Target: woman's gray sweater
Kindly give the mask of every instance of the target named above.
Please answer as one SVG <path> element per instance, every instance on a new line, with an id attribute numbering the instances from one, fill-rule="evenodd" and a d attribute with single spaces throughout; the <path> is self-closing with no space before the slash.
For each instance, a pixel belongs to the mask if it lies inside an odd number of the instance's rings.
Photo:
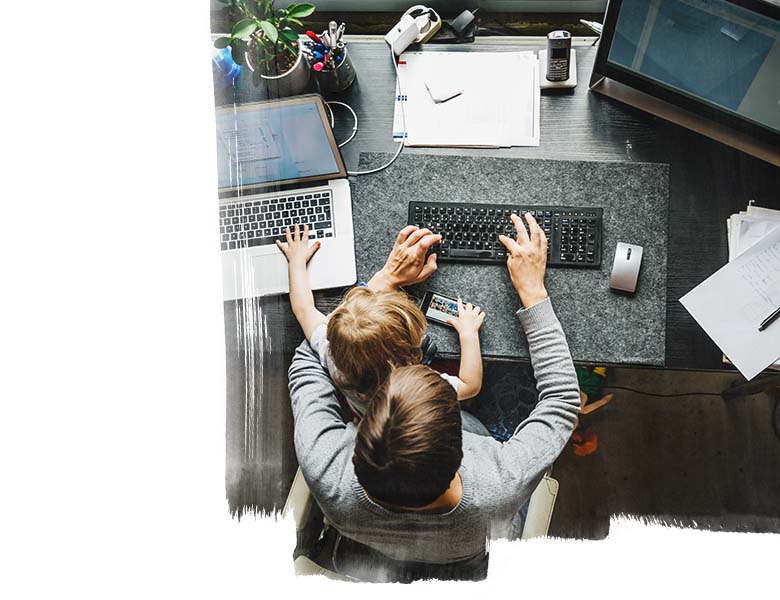
<path id="1" fill-rule="evenodd" d="M 513 519 L 520 508 L 528 499 L 544 473 L 558 457 L 571 435 L 580 406 L 578 381 L 564 334 L 549 299 L 517 313 L 529 344 L 529 351 L 539 394 L 538 403 L 528 418 L 518 426 L 512 438 L 503 443 L 491 438 L 463 431 L 463 458 L 459 471 L 462 481 L 462 497 L 457 507 L 448 513 L 438 514 L 389 511 L 370 500 L 357 481 L 352 461 L 356 428 L 352 423 L 345 424 L 341 419 L 335 388 L 317 355 L 305 340 L 297 350 L 289 370 L 289 389 L 295 425 L 294 442 L 300 467 L 314 497 L 328 519 L 342 534 L 397 560 L 448 563 L 470 558 L 485 551 L 487 539 L 506 537 Z"/>

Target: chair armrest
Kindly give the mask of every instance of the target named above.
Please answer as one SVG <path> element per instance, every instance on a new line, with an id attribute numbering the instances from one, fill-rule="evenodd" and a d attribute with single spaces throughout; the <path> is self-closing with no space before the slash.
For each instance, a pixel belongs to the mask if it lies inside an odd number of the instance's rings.
<path id="1" fill-rule="evenodd" d="M 530 539 L 540 537 L 546 537 L 548 532 L 556 500 L 559 487 L 558 481 L 547 475 L 544 476 L 532 494 L 529 503 L 528 511 L 523 529 L 522 539 Z"/>
<path id="2" fill-rule="evenodd" d="M 281 515 L 286 518 L 291 512 L 296 524 L 296 530 L 303 529 L 309 517 L 313 503 L 313 498 L 299 467 L 297 471 Z"/>

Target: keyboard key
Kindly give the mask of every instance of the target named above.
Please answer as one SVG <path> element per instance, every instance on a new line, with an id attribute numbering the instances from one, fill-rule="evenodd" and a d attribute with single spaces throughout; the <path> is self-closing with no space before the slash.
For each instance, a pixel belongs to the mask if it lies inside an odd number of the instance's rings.
<path id="1" fill-rule="evenodd" d="M 314 228 L 318 230 L 321 229 L 331 228 L 332 226 L 332 222 L 328 221 L 324 222 L 321 222 L 315 223 Z"/>

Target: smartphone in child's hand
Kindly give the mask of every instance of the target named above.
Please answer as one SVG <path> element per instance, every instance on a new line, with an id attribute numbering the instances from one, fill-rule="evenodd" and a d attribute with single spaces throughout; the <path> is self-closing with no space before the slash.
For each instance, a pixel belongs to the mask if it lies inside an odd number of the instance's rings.
<path id="1" fill-rule="evenodd" d="M 425 295 L 420 306 L 423 313 L 428 320 L 450 326 L 447 322 L 447 318 L 458 318 L 458 312 L 457 299 L 442 295 L 436 292 L 428 291 Z"/>

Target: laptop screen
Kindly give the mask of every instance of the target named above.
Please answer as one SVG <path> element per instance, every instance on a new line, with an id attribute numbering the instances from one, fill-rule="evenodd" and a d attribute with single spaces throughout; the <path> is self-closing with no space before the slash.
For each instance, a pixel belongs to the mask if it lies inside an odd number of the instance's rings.
<path id="1" fill-rule="evenodd" d="M 345 176 L 343 163 L 319 97 L 309 96 L 294 99 L 232 106 L 218 109 L 216 117 L 218 174 L 220 191 L 272 187 L 295 183 L 301 183 Z"/>
<path id="2" fill-rule="evenodd" d="M 694 101 L 735 116 L 771 132 L 780 133 L 780 20 L 767 14 L 780 14 L 777 8 L 765 3 L 762 9 L 766 14 L 740 6 L 743 0 L 621 0 L 619 7 L 612 42 L 608 56 L 608 64 L 643 80 L 654 83 Z M 746 2 L 760 8 L 763 4 Z"/>

